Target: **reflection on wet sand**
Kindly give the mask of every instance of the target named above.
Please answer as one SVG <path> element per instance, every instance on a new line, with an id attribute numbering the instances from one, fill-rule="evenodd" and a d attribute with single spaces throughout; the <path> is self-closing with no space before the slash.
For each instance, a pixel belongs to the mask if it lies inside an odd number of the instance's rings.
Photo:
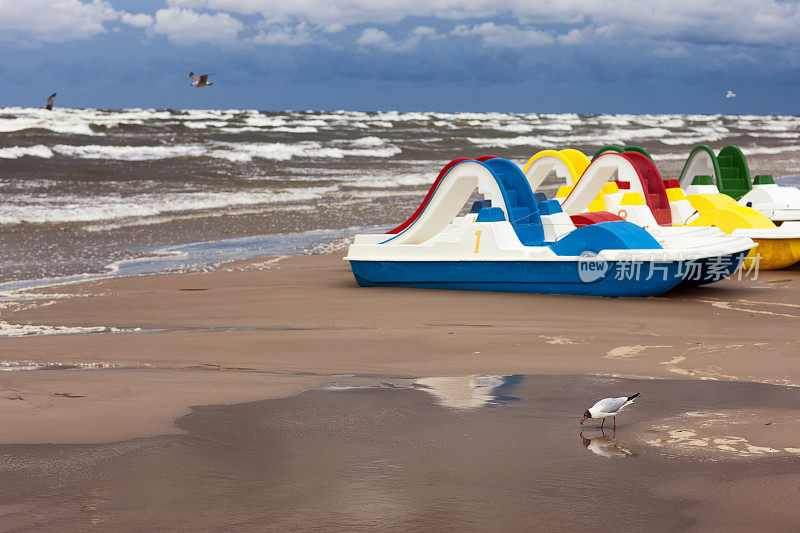
<path id="1" fill-rule="evenodd" d="M 602 432 L 601 437 L 587 438 L 581 431 L 580 436 L 583 445 L 586 449 L 594 454 L 604 458 L 619 457 L 636 457 L 638 454 L 626 446 L 619 444 L 616 440 L 614 431 L 610 436 Z"/>
<path id="2" fill-rule="evenodd" d="M 800 512 L 788 500 L 795 497 L 800 465 L 793 457 L 764 456 L 710 461 L 649 445 L 654 421 L 672 420 L 686 412 L 754 409 L 777 424 L 800 414 L 800 399 L 793 388 L 754 384 L 697 381 L 639 380 L 589 376 L 478 376 L 420 381 L 415 387 L 378 385 L 385 377 L 375 376 L 370 386 L 327 386 L 290 397 L 239 404 L 200 406 L 176 422 L 181 434 L 96 445 L 0 445 L 0 530 L 24 531 L 59 530 L 192 531 L 575 531 L 612 509 L 615 531 L 709 530 L 721 523 L 735 525 L 740 530 L 795 530 Z M 576 413 L 583 410 L 587 398 L 605 397 L 623 390 L 641 390 L 649 398 L 630 414 L 623 436 L 642 451 L 636 460 L 604 461 L 597 457 L 631 457 L 636 453 L 611 435 L 592 430 L 575 443 Z M 776 405 L 785 410 L 783 419 L 773 417 Z"/>
<path id="3" fill-rule="evenodd" d="M 453 409 L 472 409 L 495 403 L 501 403 L 518 399 L 507 394 L 511 387 L 522 380 L 524 376 L 484 375 L 472 375 L 468 376 L 448 377 L 432 377 L 415 379 L 412 387 L 422 390 L 434 396 L 438 404 Z"/>

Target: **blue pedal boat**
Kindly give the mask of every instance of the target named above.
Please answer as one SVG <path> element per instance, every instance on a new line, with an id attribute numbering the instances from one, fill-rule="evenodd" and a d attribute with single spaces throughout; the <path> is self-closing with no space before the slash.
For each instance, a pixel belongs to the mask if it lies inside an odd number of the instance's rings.
<path id="1" fill-rule="evenodd" d="M 696 262 L 731 262 L 754 246 L 751 240 L 742 250 L 742 239 L 696 239 L 682 248 L 673 241 L 664 247 L 645 229 L 626 221 L 611 221 L 577 227 L 556 201 L 537 198 L 521 170 L 510 160 L 486 157 L 479 160 L 459 159 L 448 164 L 439 175 L 419 208 L 407 221 L 388 233 L 357 235 L 346 256 L 359 286 L 392 286 L 443 289 L 610 296 L 652 296 L 661 294 L 682 283 Z M 476 192 L 482 199 L 475 202 L 470 212 L 461 215 Z"/>

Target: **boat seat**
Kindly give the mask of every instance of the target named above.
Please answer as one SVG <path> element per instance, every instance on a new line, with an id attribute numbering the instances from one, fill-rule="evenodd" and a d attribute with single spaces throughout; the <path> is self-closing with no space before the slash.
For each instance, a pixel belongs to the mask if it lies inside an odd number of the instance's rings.
<path id="1" fill-rule="evenodd" d="M 474 202 L 470 211 L 471 214 L 478 213 L 485 208 L 491 207 L 491 199 L 485 199 L 483 200 L 478 200 Z"/>
<path id="2" fill-rule="evenodd" d="M 606 211 L 598 211 L 594 212 L 590 212 L 573 215 L 570 218 L 572 222 L 576 227 L 580 227 L 609 221 L 622 221 L 624 219 L 617 215 Z"/>
<path id="3" fill-rule="evenodd" d="M 563 212 L 563 210 L 560 204 L 557 200 L 547 200 L 545 201 L 539 202 L 538 206 L 539 214 L 542 215 L 550 215 L 558 213 Z"/>
<path id="4" fill-rule="evenodd" d="M 498 207 L 485 207 L 479 211 L 478 215 L 475 222 L 494 222 L 505 221 L 505 215 L 502 209 Z"/>

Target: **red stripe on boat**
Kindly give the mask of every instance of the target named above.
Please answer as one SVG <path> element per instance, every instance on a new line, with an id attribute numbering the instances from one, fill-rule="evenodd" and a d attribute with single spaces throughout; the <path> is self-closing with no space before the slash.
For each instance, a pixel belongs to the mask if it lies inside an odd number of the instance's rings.
<path id="1" fill-rule="evenodd" d="M 411 225 L 421 214 L 433 196 L 440 182 L 453 166 L 461 162 L 470 160 L 470 158 L 459 158 L 451 161 L 441 170 L 423 201 L 411 217 L 406 220 L 405 222 L 393 229 L 387 232 L 387 234 L 396 234 L 401 232 Z"/>

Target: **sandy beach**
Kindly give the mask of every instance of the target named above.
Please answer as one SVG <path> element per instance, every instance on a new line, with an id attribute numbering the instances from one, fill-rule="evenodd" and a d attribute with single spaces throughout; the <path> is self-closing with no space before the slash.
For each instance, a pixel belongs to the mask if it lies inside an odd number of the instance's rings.
<path id="1" fill-rule="evenodd" d="M 0 328 L 0 533 L 81 532 L 499 532 L 800 532 L 800 99 L 797 92 L 800 1 L 684 2 L 383 2 L 372 0 L 0 1 Z"/>
<path id="2" fill-rule="evenodd" d="M 396 412 L 407 413 L 417 404 L 467 424 L 463 417 L 483 410 L 499 394 L 481 386 L 479 376 L 529 376 L 507 393 L 521 400 L 505 406 L 531 424 L 525 413 L 540 390 L 523 384 L 536 381 L 546 388 L 565 378 L 570 409 L 557 408 L 551 416 L 577 446 L 581 429 L 623 463 L 628 457 L 618 449 L 628 447 L 666 472 L 675 467 L 692 480 L 685 485 L 666 475 L 648 488 L 650 496 L 674 498 L 675 527 L 737 525 L 730 517 L 733 500 L 706 489 L 732 472 L 730 494 L 750 491 L 772 475 L 770 509 L 800 484 L 800 345 L 795 328 L 800 316 L 800 271 L 761 272 L 756 279 L 732 279 L 699 289 L 674 291 L 658 298 L 626 299 L 357 287 L 341 253 L 229 262 L 209 272 L 115 278 L 25 291 L 2 309 L 2 325 L 10 334 L 35 331 L 43 334 L 5 337 L 0 342 L 3 370 L 0 374 L 0 465 L 22 494 L 40 494 L 28 481 L 57 475 L 44 457 L 55 452 L 74 462 L 75 449 L 106 450 L 149 443 L 147 457 L 156 462 L 151 443 L 200 438 L 189 422 L 212 405 L 247 405 L 259 412 L 272 412 L 276 402 L 307 402 L 310 393 L 321 409 L 345 410 L 352 425 L 378 402 L 415 398 L 407 407 L 395 405 Z M 630 386 L 643 394 L 612 438 L 576 424 L 585 404 L 605 395 L 630 392 Z M 777 530 L 798 524 L 800 513 L 780 506 L 777 515 L 750 514 L 746 524 L 769 518 Z M 34 528 L 42 523 L 24 520 L 17 506 L 0 511 L 13 524 Z M 132 528 L 129 513 L 107 511 L 104 524 Z M 296 495 L 294 505 L 339 505 L 318 496 Z M 294 420 L 297 431 L 313 433 L 321 415 Z M 62 512 L 77 526 L 87 518 L 66 504 Z M 331 527 L 368 524 L 352 516 L 326 523 Z M 499 524 L 499 529 L 516 529 L 527 512 Z M 158 510 L 150 515 L 154 529 L 169 527 Z M 291 483 L 314 482 L 315 475 L 304 470 Z M 348 396 L 349 407 L 341 407 L 330 385 Z M 266 490 L 262 496 L 274 504 L 285 497 Z M 634 513 L 630 527 L 653 524 Z M 21 456 L 36 475 L 20 475 Z M 219 432 L 219 417 L 201 425 Z M 715 518 L 696 510 L 713 504 Z M 579 503 L 584 494 L 552 508 Z M 236 430 L 222 441 L 240 442 Z M 594 449 L 584 442 L 574 453 Z M 508 460 L 524 462 L 518 450 Z M 472 501 L 468 494 L 454 508 Z M 364 504 L 380 517 L 383 510 Z M 290 437 L 280 448 L 295 446 Z M 423 521 L 431 529 L 443 524 Z M 545 441 L 558 448 L 551 434 Z M 691 400 L 680 391 L 691 388 Z"/>
<path id="3" fill-rule="evenodd" d="M 0 0 L 0 335 L 0 533 L 81 532 L 576 532 L 800 532 L 800 100 L 797 96 L 800 1 L 685 2 L 382 2 L 363 0 L 244 1 Z"/>

